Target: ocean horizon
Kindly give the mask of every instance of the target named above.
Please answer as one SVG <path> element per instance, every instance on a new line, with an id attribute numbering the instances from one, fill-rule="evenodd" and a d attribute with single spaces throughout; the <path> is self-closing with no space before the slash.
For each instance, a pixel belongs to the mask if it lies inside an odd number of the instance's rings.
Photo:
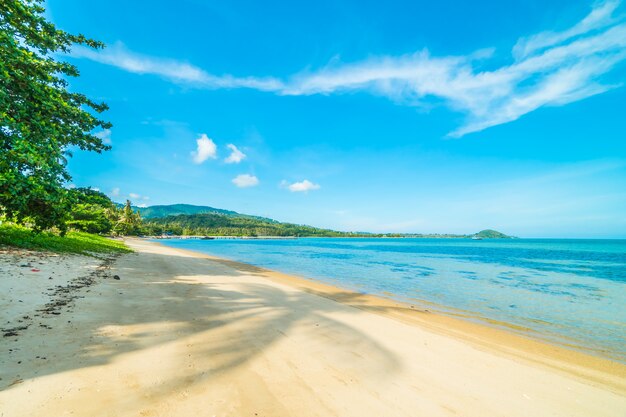
<path id="1" fill-rule="evenodd" d="M 195 251 L 327 283 L 344 289 L 393 299 L 476 321 L 488 322 L 515 332 L 626 363 L 626 239 L 487 239 L 478 241 L 466 239 L 374 238 L 302 238 L 286 240 L 202 240 L 173 238 L 158 241 L 168 246 Z"/>

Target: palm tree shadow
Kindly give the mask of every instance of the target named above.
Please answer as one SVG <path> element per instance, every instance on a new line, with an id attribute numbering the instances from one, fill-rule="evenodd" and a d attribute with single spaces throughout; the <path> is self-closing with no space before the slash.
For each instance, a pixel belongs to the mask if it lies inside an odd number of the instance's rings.
<path id="1" fill-rule="evenodd" d="M 25 379 L 77 369 L 107 364 L 122 355 L 186 340 L 188 356 L 194 360 L 194 370 L 169 379 L 158 387 L 145 388 L 150 394 L 163 395 L 174 390 L 224 375 L 294 338 L 304 338 L 312 349 L 332 350 L 332 354 L 342 366 L 356 368 L 377 378 L 390 376 L 400 367 L 395 355 L 370 337 L 333 314 L 340 311 L 341 317 L 362 312 L 326 298 L 259 280 L 263 275 L 263 269 L 227 261 L 199 258 L 178 259 L 177 255 L 144 254 L 128 255 L 118 261 L 116 269 L 124 278 L 121 285 L 109 282 L 102 285 L 119 285 L 121 296 L 95 302 L 95 310 L 82 322 L 80 343 L 68 346 L 60 352 L 54 345 L 43 348 L 38 354 L 56 358 L 54 362 L 31 373 L 22 370 L 18 377 Z M 0 390 L 10 389 L 10 382 L 15 378 L 9 374 L 0 381 Z M 67 332 L 69 337 L 77 338 L 70 327 L 56 331 Z M 136 266 L 136 256 L 142 256 L 141 267 Z M 75 310 L 80 312 L 82 300 L 78 300 Z M 190 359 L 180 357 L 181 367 Z M 354 303 L 360 295 L 350 293 Z"/>

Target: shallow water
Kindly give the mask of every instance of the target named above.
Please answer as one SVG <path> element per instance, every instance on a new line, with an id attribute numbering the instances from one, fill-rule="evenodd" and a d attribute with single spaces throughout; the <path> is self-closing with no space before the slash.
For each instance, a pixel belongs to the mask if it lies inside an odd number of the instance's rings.
<path id="1" fill-rule="evenodd" d="M 355 291 L 395 298 L 402 301 L 414 302 L 421 300 L 436 303 L 443 310 L 467 312 L 472 316 L 486 318 L 527 328 L 531 335 L 573 346 L 626 362 L 626 240 L 566 240 L 544 239 L 487 240 L 477 241 L 462 239 L 388 239 L 303 238 L 291 240 L 196 240 L 174 239 L 159 241 L 169 246 L 197 251 L 317 280 Z"/>

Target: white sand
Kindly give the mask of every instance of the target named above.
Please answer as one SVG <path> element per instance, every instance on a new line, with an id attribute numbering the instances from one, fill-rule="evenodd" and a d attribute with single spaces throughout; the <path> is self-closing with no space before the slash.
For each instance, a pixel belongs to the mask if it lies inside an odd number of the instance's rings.
<path id="1" fill-rule="evenodd" d="M 36 311 L 45 306 L 52 298 L 49 294 L 53 293 L 58 286 L 65 286 L 77 278 L 90 274 L 102 263 L 100 259 L 86 256 L 74 255 L 59 255 L 48 253 L 17 249 L 6 249 L 0 249 L 0 329 L 38 325 L 37 317 L 42 315 Z"/>
<path id="2" fill-rule="evenodd" d="M 346 416 L 598 416 L 626 416 L 626 367 L 617 363 L 572 360 L 559 349 L 530 343 L 497 342 L 497 338 L 483 337 L 477 326 L 442 331 L 434 315 L 412 312 L 418 318 L 400 317 L 397 309 L 385 302 L 376 303 L 355 294 L 309 286 L 248 266 L 204 257 L 142 241 L 129 242 L 139 253 L 122 256 L 111 271 L 122 280 L 102 279 L 87 292 L 83 289 L 70 312 L 44 318 L 54 331 L 32 326 L 17 337 L 0 338 L 0 416 Z"/>

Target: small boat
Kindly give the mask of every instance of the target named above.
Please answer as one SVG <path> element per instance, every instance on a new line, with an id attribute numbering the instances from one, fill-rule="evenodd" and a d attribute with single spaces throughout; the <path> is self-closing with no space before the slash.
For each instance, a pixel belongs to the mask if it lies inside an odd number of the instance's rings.
<path id="1" fill-rule="evenodd" d="M 208 236 L 204 236 L 199 238 L 202 240 L 212 240 L 216 238 L 209 236 Z"/>
<path id="2" fill-rule="evenodd" d="M 471 239 L 474 240 L 482 240 L 482 237 L 476 236 L 472 236 Z"/>

